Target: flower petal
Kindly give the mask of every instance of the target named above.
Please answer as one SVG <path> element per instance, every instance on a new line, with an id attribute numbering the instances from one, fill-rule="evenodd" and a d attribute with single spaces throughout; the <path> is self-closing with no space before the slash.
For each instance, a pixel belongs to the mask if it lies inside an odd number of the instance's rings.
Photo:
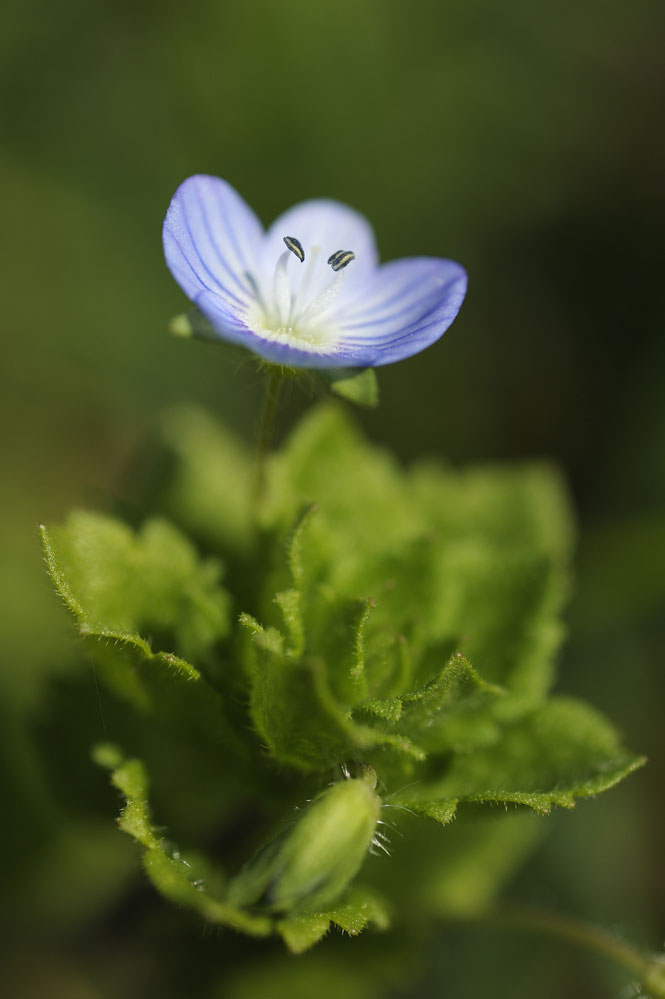
<path id="1" fill-rule="evenodd" d="M 295 266 L 288 268 L 293 292 L 307 272 L 307 264 L 317 246 L 319 258 L 307 279 L 308 296 L 316 296 L 329 284 L 334 274 L 325 261 L 338 250 L 352 250 L 356 259 L 345 269 L 344 290 L 345 301 L 377 266 L 378 258 L 373 229 L 363 215 L 348 206 L 336 201 L 327 199 L 314 199 L 297 204 L 279 216 L 266 233 L 262 253 L 262 274 L 265 282 L 272 282 L 276 260 L 284 250 L 283 237 L 296 237 L 305 251 L 305 263 L 301 265 L 294 261 Z"/>
<path id="2" fill-rule="evenodd" d="M 352 364 L 360 366 L 377 366 L 394 362 L 417 353 L 437 340 L 451 324 L 460 309 L 466 292 L 467 278 L 465 270 L 453 261 L 434 258 L 409 258 L 382 265 L 365 283 L 359 295 L 336 312 L 335 321 L 339 329 L 340 352 L 353 357 Z"/>
<path id="3" fill-rule="evenodd" d="M 221 179 L 204 175 L 195 175 L 184 181 L 173 196 L 163 225 L 163 243 L 167 266 L 183 290 L 195 303 L 202 292 L 211 293 L 220 299 L 219 308 L 237 319 L 254 299 L 254 276 L 263 238 L 262 226 L 250 208 L 232 187 Z"/>

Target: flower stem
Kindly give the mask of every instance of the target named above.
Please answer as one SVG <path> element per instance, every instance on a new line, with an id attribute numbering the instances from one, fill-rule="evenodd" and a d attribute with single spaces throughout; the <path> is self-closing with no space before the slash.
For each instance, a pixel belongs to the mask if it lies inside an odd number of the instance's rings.
<path id="1" fill-rule="evenodd" d="M 523 906 L 504 906 L 487 915 L 490 920 L 497 923 L 560 938 L 586 949 L 608 957 L 637 977 L 648 995 L 656 999 L 665 999 L 665 962 L 662 956 L 648 954 L 619 939 L 608 930 L 545 910 Z"/>
<path id="2" fill-rule="evenodd" d="M 285 376 L 278 366 L 272 366 L 268 374 L 263 408 L 259 427 L 254 488 L 254 502 L 255 508 L 259 506 L 263 498 L 265 490 L 265 481 L 266 461 L 274 440 L 278 407 Z"/>

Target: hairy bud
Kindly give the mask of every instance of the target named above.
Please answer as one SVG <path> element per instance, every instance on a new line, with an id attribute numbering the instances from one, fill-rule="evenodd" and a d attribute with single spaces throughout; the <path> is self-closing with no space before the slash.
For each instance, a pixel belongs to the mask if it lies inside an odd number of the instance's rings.
<path id="1" fill-rule="evenodd" d="M 367 774 L 363 772 L 360 778 L 343 780 L 324 791 L 310 804 L 295 826 L 263 848 L 230 885 L 228 900 L 234 904 L 244 906 L 257 905 L 276 913 L 291 914 L 324 910 L 335 902 L 357 873 L 374 839 L 381 803 Z"/>

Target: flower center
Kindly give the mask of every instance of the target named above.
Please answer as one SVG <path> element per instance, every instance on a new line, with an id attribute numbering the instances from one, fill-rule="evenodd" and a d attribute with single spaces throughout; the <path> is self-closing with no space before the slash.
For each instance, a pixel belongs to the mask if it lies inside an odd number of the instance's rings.
<path id="1" fill-rule="evenodd" d="M 328 258 L 327 263 L 334 273 L 331 281 L 321 284 L 321 272 L 316 270 L 321 251 L 319 246 L 313 246 L 306 256 L 302 243 L 295 237 L 286 235 L 283 239 L 286 248 L 277 259 L 270 289 L 264 288 L 263 293 L 257 288 L 257 297 L 249 312 L 248 321 L 253 331 L 267 339 L 293 344 L 316 353 L 334 340 L 334 325 L 331 321 L 331 308 L 340 293 L 344 280 L 344 269 L 356 258 L 352 250 L 338 250 Z M 293 256 L 305 266 L 301 273 L 295 273 L 288 268 Z"/>

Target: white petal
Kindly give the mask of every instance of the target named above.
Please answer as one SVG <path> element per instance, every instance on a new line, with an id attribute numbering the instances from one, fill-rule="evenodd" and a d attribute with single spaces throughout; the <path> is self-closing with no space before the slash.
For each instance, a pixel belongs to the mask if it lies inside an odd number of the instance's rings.
<path id="1" fill-rule="evenodd" d="M 322 292 L 335 276 L 326 259 L 339 250 L 352 250 L 356 257 L 344 271 L 344 301 L 353 293 L 376 267 L 378 259 L 373 231 L 367 220 L 352 208 L 333 200 L 317 199 L 297 204 L 277 218 L 266 233 L 262 253 L 262 277 L 265 287 L 270 287 L 276 261 L 284 249 L 283 236 L 296 237 L 305 251 L 305 261 L 301 264 L 295 257 L 289 267 L 289 276 L 292 292 L 296 294 L 302 281 L 307 277 L 306 299 L 310 301 Z M 318 255 L 312 271 L 307 268 L 317 247 Z"/>

